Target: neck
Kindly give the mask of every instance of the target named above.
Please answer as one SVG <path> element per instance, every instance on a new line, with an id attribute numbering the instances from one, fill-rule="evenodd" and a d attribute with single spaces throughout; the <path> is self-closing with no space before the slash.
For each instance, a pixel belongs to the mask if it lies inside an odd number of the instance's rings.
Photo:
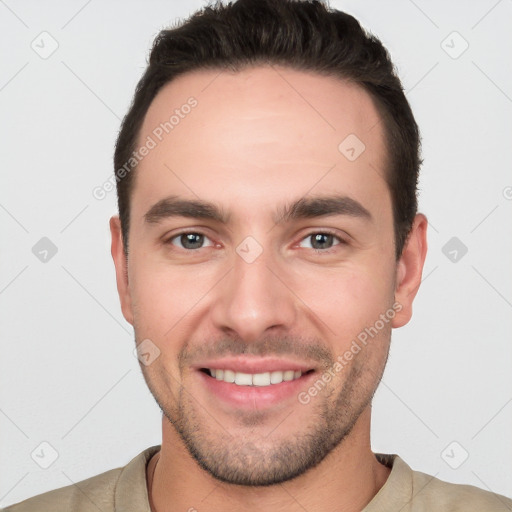
<path id="1" fill-rule="evenodd" d="M 361 415 L 348 436 L 319 465 L 293 480 L 267 487 L 245 487 L 218 481 L 201 468 L 190 455 L 172 425 L 163 416 L 163 427 L 162 446 L 160 452 L 153 457 L 147 468 L 151 507 L 153 512 L 169 512 L 173 510 L 196 510 L 207 509 L 211 512 L 237 512 L 241 509 L 251 512 L 267 509 L 284 510 L 291 512 L 311 512 L 329 510 L 336 503 L 336 509 L 345 512 L 361 511 L 372 499 L 384 484 L 391 470 L 378 462 L 370 447 L 370 420 L 371 410 L 369 406 Z"/>

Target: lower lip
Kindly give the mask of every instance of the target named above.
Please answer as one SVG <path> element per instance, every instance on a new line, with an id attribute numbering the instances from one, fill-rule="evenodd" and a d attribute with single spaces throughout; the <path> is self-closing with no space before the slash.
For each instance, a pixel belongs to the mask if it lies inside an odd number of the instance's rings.
<path id="1" fill-rule="evenodd" d="M 223 401 L 238 408 L 250 409 L 263 408 L 277 404 L 291 398 L 297 398 L 298 394 L 305 389 L 309 385 L 309 381 L 314 378 L 315 372 L 311 372 L 291 381 L 284 381 L 278 384 L 272 384 L 268 386 L 240 386 L 236 384 L 218 380 L 198 370 L 199 376 L 206 387 L 210 392 Z"/>

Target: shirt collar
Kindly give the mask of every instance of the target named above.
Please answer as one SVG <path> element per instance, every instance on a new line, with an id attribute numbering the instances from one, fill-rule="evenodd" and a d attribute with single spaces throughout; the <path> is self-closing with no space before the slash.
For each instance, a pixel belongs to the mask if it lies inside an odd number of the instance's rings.
<path id="1" fill-rule="evenodd" d="M 146 466 L 152 456 L 160 450 L 161 445 L 155 445 L 145 450 L 129 462 L 122 470 L 118 479 L 115 492 L 114 510 L 117 512 L 151 512 L 148 494 L 146 474 Z"/>
<path id="2" fill-rule="evenodd" d="M 149 461 L 160 449 L 162 445 L 155 445 L 145 450 L 129 462 L 122 470 L 118 479 L 115 492 L 114 510 L 121 512 L 151 512 L 149 502 L 146 473 L 146 467 Z M 384 510 L 398 510 L 410 502 L 412 494 L 412 469 L 396 454 L 387 454 L 375 453 L 377 460 L 381 463 L 392 469 L 388 479 L 379 491 L 363 510 L 362 512 L 380 512 Z"/>

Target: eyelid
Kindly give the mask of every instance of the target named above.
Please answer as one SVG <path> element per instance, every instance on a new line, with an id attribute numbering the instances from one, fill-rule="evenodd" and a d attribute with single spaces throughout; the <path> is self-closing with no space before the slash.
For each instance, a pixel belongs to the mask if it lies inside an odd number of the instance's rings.
<path id="1" fill-rule="evenodd" d="M 341 233 L 337 230 L 330 228 L 312 228 L 311 230 L 301 236 L 298 241 L 294 243 L 294 246 L 298 246 L 302 241 L 315 234 L 325 234 L 330 235 L 337 239 L 339 243 L 328 249 L 312 249 L 318 252 L 322 252 L 326 253 L 333 250 L 338 245 L 348 245 L 350 237 L 347 233 Z M 211 242 L 211 245 L 206 246 L 199 248 L 201 249 L 209 247 L 221 247 L 219 243 L 214 241 L 212 237 L 207 234 L 205 229 L 201 228 L 186 227 L 174 232 L 170 235 L 164 235 L 163 240 L 164 245 L 168 244 L 191 253 L 192 250 L 179 247 L 172 244 L 173 240 L 185 234 L 197 234 L 203 236 Z M 196 251 L 200 249 L 195 249 Z"/>
<path id="2" fill-rule="evenodd" d="M 311 236 L 315 234 L 323 234 L 330 235 L 338 239 L 340 243 L 335 245 L 348 244 L 350 237 L 346 234 L 341 234 L 339 231 L 328 228 L 317 228 L 313 229 L 306 234 L 302 236 L 297 243 L 299 243 Z M 326 251 L 321 251 L 324 252 Z"/>
<path id="3" fill-rule="evenodd" d="M 186 228 L 182 228 L 182 229 L 169 235 L 168 234 L 163 237 L 163 241 L 164 245 L 171 245 L 178 248 L 178 249 L 182 249 L 188 252 L 192 252 L 192 250 L 183 248 L 175 245 L 171 242 L 174 240 L 185 234 L 195 234 L 200 235 L 207 239 L 211 242 L 211 245 L 204 246 L 200 248 L 201 249 L 208 247 L 214 247 L 220 245 L 212 239 L 203 229 Z M 198 249 L 195 249 L 196 252 Z"/>

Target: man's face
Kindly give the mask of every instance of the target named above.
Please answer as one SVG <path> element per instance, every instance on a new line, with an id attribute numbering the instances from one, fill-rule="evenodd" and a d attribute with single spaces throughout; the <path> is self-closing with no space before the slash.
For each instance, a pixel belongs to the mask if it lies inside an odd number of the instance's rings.
<path id="1" fill-rule="evenodd" d="M 138 165 L 131 206 L 127 278 L 118 277 L 124 316 L 134 325 L 136 341 L 157 346 L 161 355 L 142 369 L 151 392 L 191 454 L 206 471 L 222 480 L 245 485 L 271 484 L 289 479 L 316 465 L 348 435 L 369 404 L 383 372 L 389 348 L 391 327 L 400 323 L 395 302 L 397 267 L 394 255 L 394 237 L 391 196 L 384 180 L 386 156 L 382 124 L 370 97 L 360 87 L 329 78 L 283 68 L 259 67 L 236 73 L 207 71 L 185 74 L 163 88 L 149 108 L 139 138 L 140 146 L 150 137 L 157 143 Z M 159 128 L 177 108 L 181 119 L 158 141 Z M 180 109 L 192 95 L 198 103 L 192 108 Z"/>

